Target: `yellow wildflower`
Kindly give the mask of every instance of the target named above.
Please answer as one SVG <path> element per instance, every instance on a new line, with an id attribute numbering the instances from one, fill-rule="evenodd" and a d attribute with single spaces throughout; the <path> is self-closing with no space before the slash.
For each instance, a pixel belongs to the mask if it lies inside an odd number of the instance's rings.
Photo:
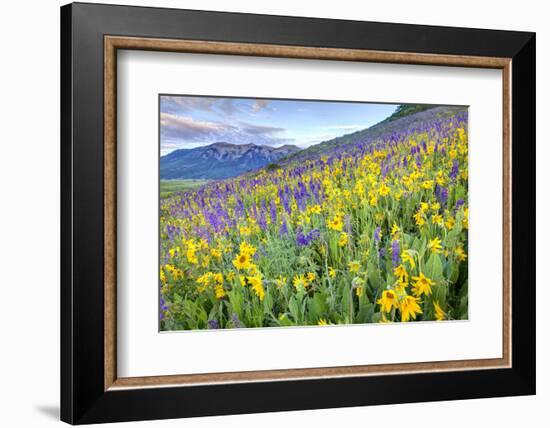
<path id="1" fill-rule="evenodd" d="M 195 244 L 191 241 L 189 241 L 187 246 L 187 250 L 186 255 L 188 262 L 192 264 L 196 264 L 198 263 L 198 259 L 196 255 L 197 248 L 196 248 Z"/>
<path id="2" fill-rule="evenodd" d="M 336 270 L 332 267 L 328 267 L 328 274 L 330 278 L 334 278 L 336 275 Z"/>
<path id="3" fill-rule="evenodd" d="M 333 219 L 328 221 L 327 224 L 328 228 L 337 231 L 342 231 L 343 227 L 343 223 L 342 218 L 340 215 L 336 215 Z"/>
<path id="4" fill-rule="evenodd" d="M 233 264 L 238 270 L 249 269 L 251 266 L 251 260 L 250 255 L 245 253 L 241 253 L 233 260 Z"/>
<path id="5" fill-rule="evenodd" d="M 245 254 L 251 257 L 256 253 L 256 248 L 246 242 L 242 242 L 240 245 L 240 252 L 241 254 Z"/>
<path id="6" fill-rule="evenodd" d="M 454 252 L 456 256 L 459 261 L 465 261 L 467 257 L 467 254 L 466 254 L 462 245 L 460 245 L 455 248 Z"/>
<path id="7" fill-rule="evenodd" d="M 376 302 L 381 306 L 381 310 L 382 310 L 388 313 L 393 309 L 391 308 L 396 308 L 396 310 L 399 306 L 396 294 L 391 290 L 383 290 L 381 298 Z"/>
<path id="8" fill-rule="evenodd" d="M 252 231 L 250 227 L 246 226 L 241 226 L 239 229 L 240 234 L 243 236 L 248 236 L 252 234 Z"/>
<path id="9" fill-rule="evenodd" d="M 396 238 L 395 237 L 400 231 L 400 229 L 398 225 L 394 222 L 391 229 L 391 234 L 392 238 Z"/>
<path id="10" fill-rule="evenodd" d="M 433 215 L 431 219 L 432 219 L 432 223 L 437 225 L 441 225 L 443 222 L 443 217 L 441 215 L 437 214 L 435 215 Z"/>
<path id="11" fill-rule="evenodd" d="M 263 286 L 261 277 L 259 276 L 248 276 L 246 279 L 251 286 L 255 293 L 259 298 L 261 300 L 263 300 L 265 296 L 265 291 Z"/>
<path id="12" fill-rule="evenodd" d="M 428 278 L 422 272 L 417 276 L 411 278 L 414 282 L 412 290 L 414 295 L 418 297 L 422 295 L 422 294 L 429 295 L 432 293 L 431 285 L 435 285 L 435 282 Z"/>
<path id="13" fill-rule="evenodd" d="M 422 210 L 418 210 L 413 216 L 413 217 L 415 221 L 418 226 L 423 226 L 425 223 L 425 219 Z"/>
<path id="14" fill-rule="evenodd" d="M 215 296 L 217 299 L 221 299 L 226 296 L 226 294 L 224 290 L 222 285 L 218 284 L 215 287 Z"/>
<path id="15" fill-rule="evenodd" d="M 379 192 L 380 196 L 385 196 L 389 194 L 390 192 L 390 188 L 384 183 L 382 183 L 379 188 Z"/>
<path id="16" fill-rule="evenodd" d="M 449 230 L 450 230 L 454 227 L 455 223 L 455 218 L 451 216 L 448 216 L 445 221 L 445 227 Z"/>
<path id="17" fill-rule="evenodd" d="M 442 240 L 437 237 L 433 239 L 428 243 L 428 249 L 431 249 L 432 252 L 437 254 L 443 252 L 443 248 L 441 245 Z"/>
<path id="18" fill-rule="evenodd" d="M 401 255 L 401 260 L 402 258 L 403 262 L 408 262 L 411 268 L 414 269 L 416 267 L 414 259 L 408 251 L 403 251 Z"/>
<path id="19" fill-rule="evenodd" d="M 404 284 L 408 283 L 408 274 L 406 270 L 402 264 L 398 265 L 400 266 L 395 267 L 393 272 L 396 278 L 398 278 L 399 282 Z"/>
<path id="20" fill-rule="evenodd" d="M 298 290 L 301 289 L 305 289 L 307 286 L 307 280 L 303 274 L 301 275 L 297 275 L 299 274 L 295 275 L 293 279 L 293 283 L 294 287 Z"/>
<path id="21" fill-rule="evenodd" d="M 348 238 L 348 234 L 344 232 L 342 232 L 340 236 L 338 241 L 338 245 L 341 247 L 343 247 L 347 245 L 349 241 Z"/>
<path id="22" fill-rule="evenodd" d="M 360 268 L 360 263 L 357 261 L 353 261 L 348 263 L 349 271 L 352 272 L 358 272 Z"/>
<path id="23" fill-rule="evenodd" d="M 439 302 L 434 301 L 433 303 L 434 307 L 435 316 L 438 321 L 440 321 L 444 320 L 446 315 L 438 303 Z"/>
<path id="24" fill-rule="evenodd" d="M 403 299 L 400 304 L 401 316 L 401 322 L 408 322 L 410 318 L 416 319 L 417 314 L 422 314 L 422 310 L 418 304 L 419 300 L 418 298 L 406 295 Z"/>

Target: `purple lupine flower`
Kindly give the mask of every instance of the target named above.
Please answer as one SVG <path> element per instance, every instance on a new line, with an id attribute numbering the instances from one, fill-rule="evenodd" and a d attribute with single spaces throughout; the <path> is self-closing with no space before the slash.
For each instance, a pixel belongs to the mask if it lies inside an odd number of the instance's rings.
<path id="1" fill-rule="evenodd" d="M 286 224 L 286 219 L 283 219 L 279 230 L 279 234 L 282 238 L 282 236 L 287 234 L 288 233 L 287 222 Z"/>
<path id="2" fill-rule="evenodd" d="M 207 324 L 208 324 L 208 329 L 219 329 L 220 327 L 219 321 L 216 319 L 212 319 L 210 320 L 209 320 Z"/>
<path id="3" fill-rule="evenodd" d="M 439 201 L 442 206 L 442 207 L 446 206 L 448 198 L 448 189 L 445 187 L 440 187 L 439 198 L 438 196 Z"/>
<path id="4" fill-rule="evenodd" d="M 298 230 L 296 234 L 296 244 L 303 247 L 308 245 L 316 239 L 320 238 L 320 231 L 317 229 L 312 229 L 310 232 L 304 235 L 302 231 Z"/>
<path id="5" fill-rule="evenodd" d="M 271 221 L 273 224 L 276 223 L 277 219 L 277 214 L 276 205 L 273 199 L 271 199 L 270 206 L 270 213 Z"/>
<path id="6" fill-rule="evenodd" d="M 319 229 L 312 229 L 308 234 L 308 238 L 310 242 L 311 242 L 319 238 L 320 237 L 320 233 Z"/>
<path id="7" fill-rule="evenodd" d="M 379 250 L 379 256 L 381 259 L 385 257 L 386 252 L 385 247 L 381 247 Z"/>
<path id="8" fill-rule="evenodd" d="M 373 238 L 376 243 L 380 242 L 380 234 L 381 230 L 379 226 L 375 229 Z"/>
<path id="9" fill-rule="evenodd" d="M 307 235 L 304 235 L 301 230 L 298 230 L 296 234 L 296 242 L 297 246 L 302 246 L 300 247 L 307 246 L 309 243 Z"/>
<path id="10" fill-rule="evenodd" d="M 464 200 L 462 199 L 458 199 L 456 203 L 455 208 L 457 210 L 464 205 Z"/>
<path id="11" fill-rule="evenodd" d="M 453 160 L 453 164 L 450 174 L 449 172 L 449 177 L 453 180 L 455 180 L 458 174 L 459 161 L 456 159 Z"/>
<path id="12" fill-rule="evenodd" d="M 400 247 L 399 242 L 398 240 L 394 240 L 393 242 L 392 240 L 392 264 L 395 268 L 399 263 Z"/>

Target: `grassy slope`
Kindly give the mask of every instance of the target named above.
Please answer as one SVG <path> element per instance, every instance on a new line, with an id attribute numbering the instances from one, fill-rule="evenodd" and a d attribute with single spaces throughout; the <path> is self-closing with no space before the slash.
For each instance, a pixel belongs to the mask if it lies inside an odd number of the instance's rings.
<path id="1" fill-rule="evenodd" d="M 349 134 L 311 146 L 292 155 L 285 157 L 278 162 L 282 165 L 297 161 L 300 161 L 321 156 L 326 151 L 338 146 L 352 145 L 361 142 L 367 143 L 371 140 L 386 134 L 396 131 L 400 131 L 435 117 L 441 117 L 450 116 L 467 109 L 467 107 L 457 106 L 438 106 L 422 109 L 411 109 L 400 114 L 391 116 L 375 125 L 369 128 Z"/>
<path id="2" fill-rule="evenodd" d="M 209 182 L 211 180 L 201 179 L 183 179 L 179 180 L 160 180 L 160 197 L 163 198 L 170 196 L 174 193 L 181 192 L 196 188 L 201 186 Z"/>

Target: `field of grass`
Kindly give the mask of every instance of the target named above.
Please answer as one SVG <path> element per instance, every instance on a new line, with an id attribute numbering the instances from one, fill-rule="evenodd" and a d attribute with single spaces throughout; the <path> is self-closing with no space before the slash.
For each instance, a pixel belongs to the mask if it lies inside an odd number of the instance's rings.
<path id="1" fill-rule="evenodd" d="M 165 198 L 170 196 L 174 193 L 183 192 L 197 188 L 208 183 L 211 180 L 201 179 L 181 179 L 177 180 L 160 180 L 160 197 Z"/>
<path id="2" fill-rule="evenodd" d="M 160 225 L 161 238 L 159 283 L 161 330 L 234 328 L 456 320 L 468 318 L 468 147 L 467 112 L 462 112 L 449 117 L 431 117 L 404 130 L 390 132 L 377 138 L 327 150 L 319 157 L 217 182 L 162 198 Z"/>

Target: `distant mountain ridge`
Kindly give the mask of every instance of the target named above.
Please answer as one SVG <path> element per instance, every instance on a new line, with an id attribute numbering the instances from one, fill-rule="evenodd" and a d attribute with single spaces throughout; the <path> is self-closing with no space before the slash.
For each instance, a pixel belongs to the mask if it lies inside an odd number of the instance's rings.
<path id="1" fill-rule="evenodd" d="M 274 147 L 265 145 L 247 144 L 240 145 L 223 142 L 218 142 L 209 145 L 190 149 L 182 149 L 176 150 L 160 158 L 160 176 L 161 180 L 174 179 L 220 179 L 232 177 L 263 167 L 282 158 L 290 155 L 300 150 L 297 146 L 289 145 Z"/>

